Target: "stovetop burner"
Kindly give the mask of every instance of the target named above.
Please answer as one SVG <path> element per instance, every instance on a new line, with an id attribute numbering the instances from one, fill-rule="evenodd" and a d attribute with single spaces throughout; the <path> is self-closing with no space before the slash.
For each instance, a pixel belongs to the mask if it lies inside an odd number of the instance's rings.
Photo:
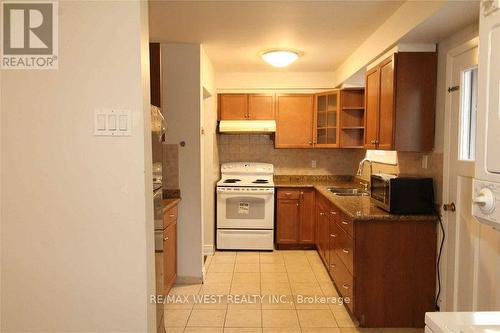
<path id="1" fill-rule="evenodd" d="M 228 179 L 224 180 L 224 183 L 236 183 L 242 181 L 239 179 Z"/>
<path id="2" fill-rule="evenodd" d="M 251 183 L 258 184 L 265 184 L 269 183 L 269 181 L 265 179 L 257 179 Z"/>

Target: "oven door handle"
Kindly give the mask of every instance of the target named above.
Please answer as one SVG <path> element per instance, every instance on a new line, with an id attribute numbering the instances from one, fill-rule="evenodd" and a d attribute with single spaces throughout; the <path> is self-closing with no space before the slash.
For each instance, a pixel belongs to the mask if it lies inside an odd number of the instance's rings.
<path id="1" fill-rule="evenodd" d="M 243 195 L 249 197 L 275 196 L 274 195 L 274 191 L 247 191 L 219 191 L 218 189 L 217 194 L 219 195 L 228 197 L 229 196 L 233 196 L 237 195 L 239 196 Z"/>

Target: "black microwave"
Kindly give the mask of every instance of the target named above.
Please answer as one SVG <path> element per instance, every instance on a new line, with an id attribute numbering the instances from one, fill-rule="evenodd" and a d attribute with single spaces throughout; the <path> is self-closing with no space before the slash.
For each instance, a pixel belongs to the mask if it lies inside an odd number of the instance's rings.
<path id="1" fill-rule="evenodd" d="M 377 206 L 388 212 L 395 214 L 433 214 L 435 211 L 433 178 L 403 177 L 385 174 L 375 174 L 371 176 L 371 196 Z"/>

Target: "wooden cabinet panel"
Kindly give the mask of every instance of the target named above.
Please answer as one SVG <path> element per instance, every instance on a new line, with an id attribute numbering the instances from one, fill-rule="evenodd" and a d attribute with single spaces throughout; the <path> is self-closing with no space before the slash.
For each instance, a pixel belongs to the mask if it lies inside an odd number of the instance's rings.
<path id="1" fill-rule="evenodd" d="M 379 93 L 380 73 L 378 68 L 374 68 L 366 73 L 365 102 L 365 148 L 370 149 L 376 149 L 376 141 L 378 137 L 378 124 L 379 102 Z"/>
<path id="2" fill-rule="evenodd" d="M 297 189 L 279 189 L 277 193 L 277 196 L 278 200 L 283 199 L 294 200 L 298 200 L 300 196 L 300 191 Z"/>
<path id="3" fill-rule="evenodd" d="M 395 327 L 424 327 L 425 312 L 435 311 L 434 302 L 436 283 L 436 223 L 432 221 L 403 221 L 399 222 L 379 221 L 370 221 L 356 224 L 356 228 L 354 269 L 355 273 L 355 292 L 356 300 L 354 313 L 364 327 L 385 327 L 389 325 Z"/>
<path id="4" fill-rule="evenodd" d="M 248 94 L 219 94 L 219 107 L 220 119 L 225 120 L 243 120 L 247 119 L 248 105 Z"/>
<path id="5" fill-rule="evenodd" d="M 384 61 L 379 65 L 380 77 L 379 115 L 378 125 L 379 123 L 378 143 L 378 149 L 382 149 L 389 150 L 393 149 L 394 119 L 394 108 L 395 98 L 394 89 L 395 87 L 394 56 Z"/>
<path id="6" fill-rule="evenodd" d="M 301 244 L 314 244 L 315 240 L 315 235 L 316 231 L 315 224 L 315 189 L 302 189 L 300 192 L 300 219 L 299 242 Z"/>
<path id="7" fill-rule="evenodd" d="M 161 89 L 162 83 L 161 60 L 161 48 L 160 43 L 149 43 L 150 63 L 150 94 L 151 104 L 161 108 Z"/>
<path id="8" fill-rule="evenodd" d="M 176 206 L 174 206 L 166 212 L 165 213 L 163 217 L 163 228 L 165 228 L 172 223 L 176 222 L 177 221 L 178 211 L 178 207 Z"/>
<path id="9" fill-rule="evenodd" d="M 163 248 L 164 270 L 164 275 L 165 293 L 166 295 L 174 283 L 176 278 L 177 266 L 177 222 L 174 222 L 164 229 L 163 240 Z"/>
<path id="10" fill-rule="evenodd" d="M 396 107 L 395 144 L 395 149 L 401 151 L 431 151 L 434 145 L 435 125 L 436 77 L 437 55 L 433 52 L 421 52 L 417 53 L 405 52 L 401 52 L 397 54 L 396 63 L 396 72 L 397 78 L 395 103 Z"/>
<path id="11" fill-rule="evenodd" d="M 276 148 L 312 148 L 313 141 L 313 124 L 314 102 L 314 95 L 306 94 L 289 94 L 285 95 L 276 95 L 276 115 L 277 127 L 275 145 Z"/>
<path id="12" fill-rule="evenodd" d="M 248 94 L 248 119 L 253 120 L 271 120 L 275 119 L 274 114 L 275 103 L 274 98 L 274 94 Z"/>
<path id="13" fill-rule="evenodd" d="M 415 152 L 432 150 L 434 141 L 436 77 L 437 56 L 435 52 L 398 52 L 384 60 L 366 73 L 365 105 L 366 109 L 365 124 L 365 148 L 372 149 L 380 149 Z"/>
<path id="14" fill-rule="evenodd" d="M 292 200 L 280 199 L 277 203 L 277 243 L 282 244 L 296 244 L 298 240 L 299 230 L 299 200 Z"/>

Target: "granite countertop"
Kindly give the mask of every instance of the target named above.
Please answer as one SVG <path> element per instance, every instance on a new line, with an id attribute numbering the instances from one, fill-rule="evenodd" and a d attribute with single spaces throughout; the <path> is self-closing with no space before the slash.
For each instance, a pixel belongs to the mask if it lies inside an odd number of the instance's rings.
<path id="1" fill-rule="evenodd" d="M 437 221 L 436 215 L 398 215 L 389 213 L 376 206 L 373 200 L 368 196 L 341 196 L 335 195 L 327 189 L 331 187 L 341 187 L 362 188 L 360 180 L 351 176 L 274 176 L 275 187 L 313 187 L 326 198 L 341 210 L 341 211 L 354 220 L 364 221 L 368 220 L 401 221 Z"/>
<path id="2" fill-rule="evenodd" d="M 168 198 L 163 200 L 162 201 L 163 211 L 164 213 L 178 204 L 181 200 L 181 198 Z"/>

